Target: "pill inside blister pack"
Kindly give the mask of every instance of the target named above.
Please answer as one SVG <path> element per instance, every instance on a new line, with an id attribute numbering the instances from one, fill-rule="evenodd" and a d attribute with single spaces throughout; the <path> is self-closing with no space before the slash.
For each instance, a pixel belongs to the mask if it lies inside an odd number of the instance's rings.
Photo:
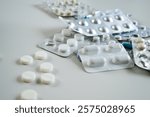
<path id="1" fill-rule="evenodd" d="M 89 15 L 85 17 L 81 17 L 77 19 L 73 20 L 72 19 L 69 23 L 70 28 L 71 28 L 75 31 L 87 36 L 93 36 L 107 34 L 117 34 L 128 33 L 133 32 L 137 30 L 137 28 L 127 16 L 123 14 L 123 12 L 117 9 L 116 10 L 106 11 L 105 12 L 99 11 L 94 12 L 92 15 Z"/>
<path id="2" fill-rule="evenodd" d="M 76 33 L 76 34 L 69 29 L 63 29 L 61 33 L 58 33 L 54 34 L 53 38 L 51 39 L 46 40 L 42 43 L 38 45 L 41 48 L 51 52 L 62 57 L 67 57 L 74 53 L 75 52 L 80 48 L 81 48 L 86 45 L 90 44 L 89 41 L 85 40 L 85 36 Z"/>
<path id="3" fill-rule="evenodd" d="M 136 37 L 132 38 L 133 50 L 133 52 L 135 64 L 141 68 L 148 70 L 150 70 L 150 40 L 148 39 L 143 39 L 140 37 L 134 38 Z"/>
<path id="4" fill-rule="evenodd" d="M 76 16 L 82 14 L 82 15 L 85 14 L 87 15 L 90 11 L 91 13 L 91 8 L 89 6 L 82 3 L 80 3 L 76 0 L 60 0 L 62 1 L 58 0 L 47 0 L 46 3 L 53 13 L 59 16 L 64 16 L 62 17 L 68 16 L 66 17 L 72 16 Z"/>
<path id="5" fill-rule="evenodd" d="M 117 70 L 127 68 L 131 68 L 135 65 L 134 64 L 132 60 L 122 45 L 113 40 L 110 40 L 108 44 L 96 45 L 92 45 L 86 46 L 79 50 L 78 52 L 78 56 L 80 59 L 86 72 L 92 73 L 104 71 Z"/>

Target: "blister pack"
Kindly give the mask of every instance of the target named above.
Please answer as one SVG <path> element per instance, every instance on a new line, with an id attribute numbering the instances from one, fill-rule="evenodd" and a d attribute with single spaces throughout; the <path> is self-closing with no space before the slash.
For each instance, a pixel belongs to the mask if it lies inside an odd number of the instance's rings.
<path id="1" fill-rule="evenodd" d="M 114 34 L 112 35 L 127 33 L 133 32 L 137 30 L 137 28 L 130 20 L 126 15 L 124 15 L 122 11 L 118 9 L 114 9 L 116 10 L 102 11 L 97 11 L 92 14 L 85 17 L 81 17 L 77 19 L 73 20 L 70 20 L 69 24 L 70 28 L 77 32 L 87 36 L 94 36 L 106 34 Z"/>
<path id="2" fill-rule="evenodd" d="M 38 45 L 41 48 L 53 53 L 62 57 L 68 57 L 79 49 L 86 45 L 89 45 L 90 43 L 90 41 L 85 39 L 85 35 L 84 37 L 83 35 L 72 32 L 70 29 L 63 29 L 61 33 L 58 33 L 54 34 L 53 38 L 52 39 L 48 39 L 46 40 L 42 43 Z"/>
<path id="3" fill-rule="evenodd" d="M 86 15 L 91 12 L 91 10 L 90 6 L 86 5 L 82 3 L 78 2 L 78 0 L 46 0 L 46 3 L 52 12 L 58 16 L 68 17 L 73 16 L 77 16 L 83 14 L 81 15 Z"/>
<path id="4" fill-rule="evenodd" d="M 86 72 L 92 73 L 104 71 L 117 70 L 127 68 L 131 68 L 135 65 L 134 64 L 132 60 L 124 48 L 121 44 L 113 40 L 112 40 L 107 43 L 108 44 L 96 45 L 92 45 L 86 46 L 82 48 L 78 51 L 78 56 L 81 61 L 84 68 Z"/>
<path id="5" fill-rule="evenodd" d="M 132 40 L 133 50 L 133 54 L 135 63 L 137 66 L 146 70 L 150 70 L 150 39 L 144 39 L 140 37 L 135 37 L 137 38 L 133 37 Z"/>

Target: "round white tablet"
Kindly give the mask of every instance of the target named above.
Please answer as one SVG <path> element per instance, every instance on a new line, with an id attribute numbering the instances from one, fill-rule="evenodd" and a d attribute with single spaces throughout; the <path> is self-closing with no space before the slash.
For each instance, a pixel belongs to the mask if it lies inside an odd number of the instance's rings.
<path id="1" fill-rule="evenodd" d="M 32 56 L 28 55 L 26 55 L 20 58 L 20 63 L 24 65 L 29 65 L 33 63 L 33 59 Z"/>
<path id="2" fill-rule="evenodd" d="M 38 95 L 36 91 L 31 89 L 27 89 L 29 90 L 25 90 L 21 92 L 20 97 L 21 100 L 37 100 L 38 99 Z"/>
<path id="3" fill-rule="evenodd" d="M 50 84 L 54 84 L 55 82 L 55 75 L 50 73 L 43 73 L 45 74 L 41 74 L 40 79 L 40 83 L 42 84 L 46 84 L 46 85 Z"/>
<path id="4" fill-rule="evenodd" d="M 61 53 L 69 53 L 70 51 L 70 46 L 66 44 L 60 44 L 58 47 L 58 51 Z"/>
<path id="5" fill-rule="evenodd" d="M 34 54 L 34 58 L 38 60 L 46 60 L 48 58 L 48 54 L 44 51 L 38 51 Z"/>
<path id="6" fill-rule="evenodd" d="M 61 33 L 65 36 L 69 37 L 70 36 L 72 35 L 72 31 L 69 29 L 63 29 Z"/>
<path id="7" fill-rule="evenodd" d="M 44 62 L 46 63 L 42 63 L 39 68 L 40 72 L 48 73 L 53 71 L 53 64 L 52 64 L 48 62 Z"/>
<path id="8" fill-rule="evenodd" d="M 30 71 L 28 71 L 24 72 L 21 76 L 21 81 L 23 82 L 30 83 L 34 81 L 35 81 L 36 77 L 36 74 L 34 72 Z"/>

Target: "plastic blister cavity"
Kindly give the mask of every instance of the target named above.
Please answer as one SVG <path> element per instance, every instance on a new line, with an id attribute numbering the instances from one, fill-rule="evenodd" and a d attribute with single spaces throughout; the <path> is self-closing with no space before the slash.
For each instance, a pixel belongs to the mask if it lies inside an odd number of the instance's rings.
<path id="1" fill-rule="evenodd" d="M 111 40 L 108 44 L 92 45 L 86 46 L 79 50 L 78 53 L 79 58 L 80 58 L 84 68 L 86 72 L 92 73 L 97 72 L 105 71 L 116 70 L 128 68 L 132 68 L 134 65 L 134 64 L 130 57 L 124 48 L 121 44 Z"/>
<path id="2" fill-rule="evenodd" d="M 94 14 L 86 16 L 87 17 L 79 17 L 78 19 L 72 20 L 69 23 L 70 28 L 71 28 L 75 31 L 87 36 L 94 36 L 106 34 L 117 34 L 128 33 L 133 32 L 137 30 L 137 28 L 127 16 L 123 14 L 123 12 L 117 9 L 116 10 L 106 11 L 98 11 L 94 12 Z"/>
<path id="3" fill-rule="evenodd" d="M 133 37 L 132 40 L 133 50 L 133 54 L 135 63 L 137 66 L 146 70 L 150 70 L 150 41 L 149 39 L 145 40 L 144 39 L 140 37 L 135 37 L 137 38 Z"/>
<path id="4" fill-rule="evenodd" d="M 79 34 L 75 34 L 68 29 L 63 29 L 61 33 L 58 33 L 54 34 L 54 35 L 53 39 L 49 39 L 38 45 L 41 48 L 51 52 L 62 57 L 68 57 L 79 49 L 83 47 L 83 46 L 88 44 L 88 41 L 85 41 L 85 37 L 83 35 Z"/>

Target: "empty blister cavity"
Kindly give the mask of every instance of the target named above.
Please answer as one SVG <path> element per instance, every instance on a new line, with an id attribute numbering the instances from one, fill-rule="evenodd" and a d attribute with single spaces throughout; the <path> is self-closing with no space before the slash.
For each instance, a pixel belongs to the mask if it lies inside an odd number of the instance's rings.
<path id="1" fill-rule="evenodd" d="M 112 30 L 116 31 L 120 31 L 121 29 L 121 27 L 117 25 L 113 25 L 111 26 Z"/>
<path id="2" fill-rule="evenodd" d="M 124 23 L 123 26 L 124 28 L 129 29 L 130 29 L 130 25 L 126 23 Z"/>
<path id="3" fill-rule="evenodd" d="M 98 47 L 99 46 L 93 45 L 89 46 L 87 46 L 81 49 L 80 48 L 80 53 L 85 55 L 89 55 L 98 54 L 99 50 L 100 51 Z"/>
<path id="4" fill-rule="evenodd" d="M 64 42 L 64 36 L 60 33 L 56 33 L 55 35 L 54 33 L 53 41 L 56 42 Z"/>
<path id="5" fill-rule="evenodd" d="M 122 45 L 118 43 L 109 43 L 109 45 L 105 46 L 104 50 L 107 52 L 120 52 L 122 49 Z"/>
<path id="6" fill-rule="evenodd" d="M 40 75 L 40 79 L 39 80 L 41 84 L 45 84 L 47 85 L 51 84 L 49 85 L 55 84 L 56 80 L 55 75 L 51 73 L 45 73 Z"/>
<path id="7" fill-rule="evenodd" d="M 99 31 L 102 33 L 109 33 L 109 29 L 105 27 L 99 27 Z"/>
<path id="8" fill-rule="evenodd" d="M 20 94 L 20 99 L 23 100 L 37 100 L 38 98 L 38 94 L 35 90 L 31 89 L 29 89 L 22 91 Z"/>
<path id="9" fill-rule="evenodd" d="M 102 19 L 106 22 L 113 22 L 113 19 L 110 17 L 107 16 Z"/>
<path id="10" fill-rule="evenodd" d="M 96 33 L 95 29 L 88 28 L 87 30 L 86 28 L 86 32 L 90 34 L 96 34 Z"/>
<path id="11" fill-rule="evenodd" d="M 101 20 L 99 19 L 93 18 L 95 19 L 91 19 L 91 22 L 94 24 L 101 24 Z"/>
<path id="12" fill-rule="evenodd" d="M 80 20 L 79 23 L 79 25 L 84 26 L 88 26 L 89 25 L 87 21 L 84 20 Z"/>
<path id="13" fill-rule="evenodd" d="M 54 65 L 48 62 L 44 62 L 46 63 L 42 63 L 39 67 L 39 71 L 45 73 L 53 72 L 54 67 L 52 66 Z"/>
<path id="14" fill-rule="evenodd" d="M 123 21 L 124 20 L 123 16 L 117 15 L 114 16 L 116 20 Z"/>
<path id="15" fill-rule="evenodd" d="M 24 55 L 26 56 L 22 56 L 20 59 L 20 64 L 27 65 L 29 65 L 33 63 L 33 57 L 29 55 Z"/>
<path id="16" fill-rule="evenodd" d="M 30 71 L 25 71 L 27 72 L 22 73 L 20 81 L 21 79 L 21 81 L 26 83 L 30 83 L 34 81 L 35 81 L 36 77 L 36 74 L 34 72 Z"/>
<path id="17" fill-rule="evenodd" d="M 103 67 L 105 64 L 105 59 L 103 58 L 90 58 L 86 63 L 87 66 L 90 67 Z"/>

